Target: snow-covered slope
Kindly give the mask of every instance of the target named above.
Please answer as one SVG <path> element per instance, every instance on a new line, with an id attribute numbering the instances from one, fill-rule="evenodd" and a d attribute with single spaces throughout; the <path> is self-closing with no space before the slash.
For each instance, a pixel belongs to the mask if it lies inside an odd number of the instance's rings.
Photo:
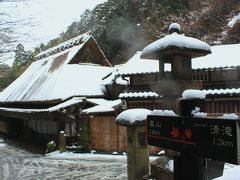
<path id="1" fill-rule="evenodd" d="M 75 21 L 79 20 L 81 13 L 87 8 L 91 9 L 97 4 L 107 0 L 82 1 L 76 0 L 50 0 L 0 0 L 0 63 L 3 62 L 11 65 L 14 59 L 13 59 L 15 55 L 14 51 L 17 44 L 22 43 L 26 50 L 31 50 L 41 43 L 45 43 L 52 39 L 57 37 L 61 32 L 65 31 L 68 25 Z"/>

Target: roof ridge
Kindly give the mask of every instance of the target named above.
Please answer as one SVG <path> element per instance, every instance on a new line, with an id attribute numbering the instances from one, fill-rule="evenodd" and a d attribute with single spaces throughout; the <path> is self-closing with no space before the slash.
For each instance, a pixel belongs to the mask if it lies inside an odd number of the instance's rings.
<path id="1" fill-rule="evenodd" d="M 192 68 L 193 71 L 200 71 L 213 70 L 217 70 L 215 69 L 219 70 L 217 69 L 221 70 L 230 69 L 228 68 L 233 69 L 240 68 L 240 65 L 235 65 L 231 66 L 220 66 L 216 67 L 204 68 Z"/>
<path id="2" fill-rule="evenodd" d="M 41 52 L 35 56 L 35 60 L 39 60 L 50 56 L 58 53 L 67 49 L 71 48 L 71 47 L 79 45 L 85 42 L 91 37 L 90 32 L 85 32 L 87 33 L 84 33 L 68 40 L 61 43 L 42 52 Z"/>

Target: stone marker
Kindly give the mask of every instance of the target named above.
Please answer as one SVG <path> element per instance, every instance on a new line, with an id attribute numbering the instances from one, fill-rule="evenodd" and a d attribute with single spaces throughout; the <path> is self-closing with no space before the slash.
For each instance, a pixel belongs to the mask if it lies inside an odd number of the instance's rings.
<path id="1" fill-rule="evenodd" d="M 67 151 L 66 150 L 66 137 L 64 131 L 61 131 L 59 135 L 59 147 L 60 153 Z"/>
<path id="2" fill-rule="evenodd" d="M 117 118 L 116 119 L 116 123 L 119 125 L 126 126 L 127 128 L 127 143 L 128 145 L 127 160 L 128 180 L 140 180 L 145 176 L 149 174 L 149 152 L 147 140 L 145 135 L 145 131 L 144 127 L 147 116 L 147 115 L 151 113 L 151 111 L 146 109 L 129 109 L 119 114 Z"/>

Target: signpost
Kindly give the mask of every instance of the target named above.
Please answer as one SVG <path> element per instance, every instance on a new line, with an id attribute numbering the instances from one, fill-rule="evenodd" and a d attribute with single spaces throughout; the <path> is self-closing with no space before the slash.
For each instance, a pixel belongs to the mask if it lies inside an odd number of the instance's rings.
<path id="1" fill-rule="evenodd" d="M 149 115 L 147 121 L 148 141 L 150 145 L 156 146 L 184 153 L 188 153 L 196 155 L 200 157 L 205 157 L 216 160 L 230 163 L 235 164 L 240 164 L 240 143 L 238 140 L 240 133 L 239 124 L 240 126 L 240 120 L 219 119 L 203 118 L 184 117 L 178 116 L 174 117 L 164 116 L 153 116 Z"/>
<path id="2" fill-rule="evenodd" d="M 206 180 L 209 178 L 206 173 L 207 159 L 215 160 L 240 165 L 240 119 L 230 119 L 198 118 L 191 117 L 191 112 L 199 102 L 195 100 L 180 100 L 180 116 L 171 116 L 149 115 L 147 119 L 146 127 L 149 145 L 151 145 L 180 152 L 181 156 L 177 157 L 174 157 L 174 180 Z M 211 178 L 220 176 L 223 172 L 216 170 Z"/>

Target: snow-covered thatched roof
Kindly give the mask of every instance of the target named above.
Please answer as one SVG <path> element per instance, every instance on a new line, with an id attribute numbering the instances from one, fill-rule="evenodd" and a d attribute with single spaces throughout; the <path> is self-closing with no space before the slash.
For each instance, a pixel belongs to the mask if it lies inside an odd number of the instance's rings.
<path id="1" fill-rule="evenodd" d="M 50 53 L 53 50 L 59 48 L 52 48 L 49 51 L 50 56 L 44 56 L 45 58 L 33 62 L 29 68 L 16 80 L 0 94 L 0 102 L 37 102 L 59 100 L 63 101 L 74 96 L 97 97 L 103 97 L 105 94 L 105 88 L 102 84 L 102 78 L 111 71 L 110 65 L 106 59 L 104 60 L 103 65 L 99 62 L 99 64 L 81 63 L 82 54 L 84 54 L 86 44 L 90 42 L 91 48 L 87 48 L 87 52 L 92 50 L 93 48 L 97 49 L 98 55 L 104 56 L 93 38 L 90 36 L 77 45 L 73 44 L 74 45 L 54 54 Z M 93 56 L 94 58 L 98 58 L 100 56 Z M 41 55 L 41 57 L 48 52 L 46 52 Z M 89 53 L 94 54 L 94 51 Z M 99 60 L 93 60 L 97 62 Z"/>

